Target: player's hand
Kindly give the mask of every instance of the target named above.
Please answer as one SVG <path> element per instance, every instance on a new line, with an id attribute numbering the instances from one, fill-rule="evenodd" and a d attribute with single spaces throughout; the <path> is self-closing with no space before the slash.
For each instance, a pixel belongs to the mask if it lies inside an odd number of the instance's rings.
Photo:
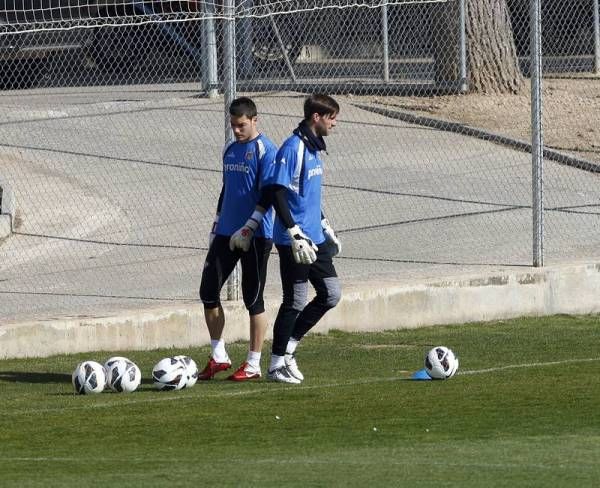
<path id="1" fill-rule="evenodd" d="M 317 258 L 316 255 L 316 251 L 318 251 L 318 247 L 313 243 L 311 239 L 302 232 L 298 225 L 286 230 L 290 237 L 293 256 L 295 260 L 298 264 L 311 264 L 315 262 Z"/>
<path id="2" fill-rule="evenodd" d="M 260 219 L 262 219 L 262 215 L 255 211 L 252 216 L 248 219 L 246 223 L 231 236 L 229 243 L 230 250 L 235 252 L 236 248 L 246 252 L 250 249 L 252 239 L 260 223 Z"/>
<path id="3" fill-rule="evenodd" d="M 341 242 L 335 233 L 329 222 L 326 218 L 323 218 L 321 222 L 322 227 L 326 240 L 330 242 L 335 248 L 334 256 L 341 254 L 342 250 L 342 246 Z"/>
<path id="4" fill-rule="evenodd" d="M 216 235 L 216 230 L 219 219 L 219 215 L 218 212 L 215 216 L 211 229 L 209 236 L 209 248 L 211 247 L 213 242 Z"/>
<path id="5" fill-rule="evenodd" d="M 239 229 L 230 237 L 229 246 L 231 251 L 236 251 L 234 250 L 239 249 L 245 252 L 249 250 L 252 239 L 254 235 L 255 230 L 250 227 L 246 224 Z"/>

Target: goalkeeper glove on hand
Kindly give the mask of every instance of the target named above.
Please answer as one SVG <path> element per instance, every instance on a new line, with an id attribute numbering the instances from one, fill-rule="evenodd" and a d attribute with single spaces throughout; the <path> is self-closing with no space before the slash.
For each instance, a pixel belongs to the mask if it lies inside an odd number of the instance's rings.
<path id="1" fill-rule="evenodd" d="M 311 264 L 315 262 L 317 258 L 316 255 L 316 251 L 318 251 L 318 247 L 313 243 L 311 239 L 302 232 L 298 225 L 294 225 L 294 227 L 287 229 L 287 231 L 290 237 L 293 256 L 295 261 L 299 264 Z"/>
<path id="2" fill-rule="evenodd" d="M 236 249 L 240 249 L 245 252 L 249 250 L 252 239 L 262 219 L 263 215 L 260 211 L 254 211 L 252 215 L 243 226 L 239 229 L 231 236 L 229 244 L 231 251 L 235 251 Z"/>
<path id="3" fill-rule="evenodd" d="M 322 227 L 326 240 L 330 242 L 335 249 L 334 256 L 341 254 L 342 250 L 342 246 L 341 242 L 335 233 L 329 222 L 326 218 L 322 218 L 321 223 Z"/>
<path id="4" fill-rule="evenodd" d="M 220 214 L 216 213 L 211 229 L 209 236 L 209 248 L 211 247 L 214 240 L 216 234 L 216 230 L 219 219 Z"/>

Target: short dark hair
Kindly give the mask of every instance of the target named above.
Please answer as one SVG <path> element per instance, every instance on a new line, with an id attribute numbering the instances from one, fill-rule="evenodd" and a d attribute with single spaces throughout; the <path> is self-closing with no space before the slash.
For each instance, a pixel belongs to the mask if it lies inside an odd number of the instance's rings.
<path id="1" fill-rule="evenodd" d="M 257 117 L 257 108 L 253 100 L 248 97 L 239 97 L 231 102 L 229 109 L 230 115 L 237 117 L 245 116 L 249 118 Z"/>
<path id="2" fill-rule="evenodd" d="M 332 116 L 338 114 L 340 109 L 338 103 L 330 96 L 323 94 L 313 94 L 307 98 L 304 103 L 304 116 L 305 120 L 310 120 L 313 114 L 317 113 L 321 116 L 328 115 Z"/>

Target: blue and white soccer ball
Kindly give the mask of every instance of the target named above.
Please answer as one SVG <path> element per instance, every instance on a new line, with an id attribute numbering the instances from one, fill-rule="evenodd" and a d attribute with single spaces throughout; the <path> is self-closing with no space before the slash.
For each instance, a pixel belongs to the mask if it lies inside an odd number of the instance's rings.
<path id="1" fill-rule="evenodd" d="M 448 379 L 455 375 L 459 366 L 459 362 L 452 350 L 444 346 L 436 346 L 428 352 L 425 358 L 425 369 L 428 375 L 433 379 Z"/>
<path id="2" fill-rule="evenodd" d="M 72 383 L 76 393 L 79 394 L 94 394 L 101 393 L 104 389 L 106 382 L 105 372 L 103 366 L 97 362 L 93 361 L 84 361 L 79 363 L 72 374 Z"/>
<path id="3" fill-rule="evenodd" d="M 141 372 L 138 366 L 131 361 L 125 358 L 110 361 L 107 372 L 107 384 L 112 391 L 126 393 L 135 391 L 139 386 L 141 382 Z"/>
<path id="4" fill-rule="evenodd" d="M 160 390 L 180 390 L 187 384 L 187 372 L 185 364 L 181 361 L 173 357 L 169 357 L 161 360 L 155 365 L 152 371 L 152 376 L 155 387 Z"/>
<path id="5" fill-rule="evenodd" d="M 186 381 L 185 388 L 189 388 L 195 385 L 198 379 L 199 371 L 196 363 L 193 359 L 188 356 L 182 355 L 178 355 L 173 358 L 177 359 L 183 363 L 185 367 L 186 371 Z"/>

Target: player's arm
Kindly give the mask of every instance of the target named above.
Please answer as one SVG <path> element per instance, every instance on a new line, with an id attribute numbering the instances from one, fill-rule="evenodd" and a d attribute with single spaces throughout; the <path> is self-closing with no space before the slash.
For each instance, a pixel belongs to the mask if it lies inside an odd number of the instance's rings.
<path id="1" fill-rule="evenodd" d="M 230 237 L 229 246 L 231 250 L 240 249 L 245 252 L 249 250 L 251 241 L 263 218 L 268 209 L 263 208 L 261 205 L 257 205 L 251 215 L 243 226 L 239 229 Z"/>
<path id="2" fill-rule="evenodd" d="M 287 190 L 283 185 L 274 184 L 266 186 L 262 189 L 259 201 L 253 213 L 244 226 L 231 237 L 230 242 L 230 247 L 233 251 L 236 247 L 246 251 L 249 249 L 251 239 L 268 209 L 273 206 L 278 217 L 282 222 L 286 228 L 291 240 L 293 256 L 297 263 L 302 264 L 310 264 L 316 261 L 316 252 L 318 249 L 309 237 L 304 234 L 293 218 L 287 202 L 286 194 Z"/>
<path id="3" fill-rule="evenodd" d="M 240 249 L 245 252 L 249 250 L 251 241 L 264 216 L 273 204 L 274 192 L 274 188 L 281 185 L 269 185 L 262 188 L 259 200 L 253 212 L 244 225 L 233 234 L 230 239 L 230 250 Z M 286 205 L 287 213 L 291 220 L 291 215 Z M 282 185 L 281 188 L 285 189 Z"/>
<path id="4" fill-rule="evenodd" d="M 335 252 L 333 256 L 341 254 L 342 249 L 342 245 L 340 240 L 337 236 L 330 223 L 321 209 L 321 224 L 326 240 L 330 242 L 335 248 Z"/>
<path id="5" fill-rule="evenodd" d="M 222 207 L 224 195 L 224 186 L 222 186 L 220 194 L 217 205 L 217 207 L 214 219 L 209 236 L 209 247 L 211 246 L 213 241 L 216 234 L 216 230 L 218 223 Z"/>
<path id="6" fill-rule="evenodd" d="M 292 252 L 295 261 L 299 264 L 311 264 L 316 261 L 316 252 L 318 248 L 296 223 L 291 213 L 288 203 L 288 188 L 299 163 L 297 147 L 284 144 L 278 152 L 270 168 L 270 174 L 265 178 L 266 183 L 262 194 L 265 198 L 263 205 L 273 205 L 278 218 L 286 228 L 291 241 Z"/>
<path id="7" fill-rule="evenodd" d="M 230 237 L 229 246 L 231 250 L 240 249 L 245 252 L 249 251 L 251 241 L 263 218 L 266 213 L 272 205 L 271 199 L 269 191 L 265 191 L 263 184 L 265 176 L 264 175 L 265 167 L 271 165 L 274 161 L 276 154 L 274 149 L 262 155 L 259 161 L 259 172 L 260 176 L 258 181 L 261 192 L 259 196 L 259 200 L 253 212 L 244 225 L 239 229 Z"/>
<path id="8" fill-rule="evenodd" d="M 294 220 L 291 214 L 287 201 L 286 195 L 287 189 L 281 185 L 272 185 L 270 189 L 270 197 L 274 208 L 278 217 L 285 226 L 290 237 L 293 256 L 295 260 L 298 264 L 311 264 L 316 261 L 316 255 L 317 247 L 308 236 L 306 236 Z"/>
<path id="9" fill-rule="evenodd" d="M 225 187 L 225 173 L 223 170 L 222 177 L 222 185 L 220 193 L 218 200 L 217 207 L 214 219 L 209 236 L 209 249 L 215 237 L 224 199 Z M 224 147 L 222 153 L 222 159 L 224 160 L 225 155 L 230 147 L 232 146 L 233 142 L 228 142 Z"/>
<path id="10" fill-rule="evenodd" d="M 230 238 L 230 249 L 239 248 L 243 250 L 249 250 L 250 241 L 267 210 L 273 206 L 279 218 L 287 229 L 291 239 L 293 255 L 297 263 L 310 264 L 316 260 L 316 252 L 317 248 L 312 241 L 302 231 L 292 217 L 286 198 L 287 190 L 286 186 L 297 163 L 297 153 L 295 149 L 284 145 L 276 154 L 270 153 L 265 162 L 261 167 L 262 172 L 261 179 L 262 185 L 259 200 L 253 213 L 244 226 Z"/>

